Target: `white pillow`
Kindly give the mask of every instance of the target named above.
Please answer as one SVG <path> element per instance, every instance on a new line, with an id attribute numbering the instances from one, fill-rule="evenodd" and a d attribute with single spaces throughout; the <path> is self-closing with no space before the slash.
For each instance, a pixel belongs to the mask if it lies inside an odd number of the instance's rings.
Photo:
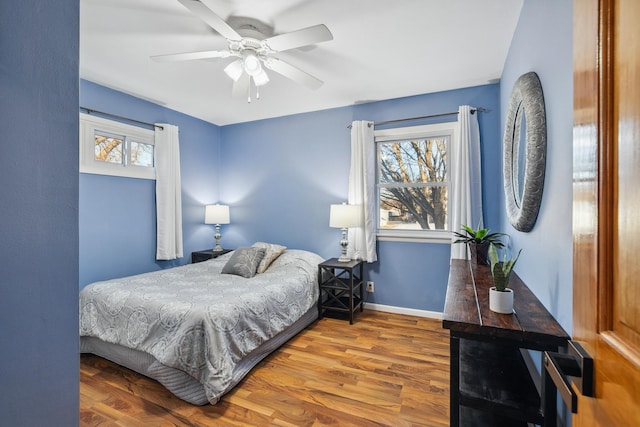
<path id="1" fill-rule="evenodd" d="M 265 249 L 265 254 L 258 266 L 256 273 L 264 273 L 273 261 L 277 259 L 287 248 L 284 246 L 275 244 L 271 244 L 263 242 L 257 242 L 252 245 L 252 247 L 261 248 Z"/>

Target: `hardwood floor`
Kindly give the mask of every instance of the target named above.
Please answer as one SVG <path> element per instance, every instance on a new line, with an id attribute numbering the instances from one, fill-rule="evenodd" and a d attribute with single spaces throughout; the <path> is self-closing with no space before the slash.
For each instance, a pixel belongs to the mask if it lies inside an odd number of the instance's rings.
<path id="1" fill-rule="evenodd" d="M 240 384 L 215 405 L 195 406 L 176 398 L 158 383 L 134 372 L 93 355 L 82 355 L 80 365 L 80 426 L 382 426 L 448 426 L 449 400 L 449 356 L 448 331 L 441 329 L 441 321 L 437 320 L 366 310 L 358 314 L 353 325 L 343 320 L 327 318 L 317 321 L 255 367 Z"/>

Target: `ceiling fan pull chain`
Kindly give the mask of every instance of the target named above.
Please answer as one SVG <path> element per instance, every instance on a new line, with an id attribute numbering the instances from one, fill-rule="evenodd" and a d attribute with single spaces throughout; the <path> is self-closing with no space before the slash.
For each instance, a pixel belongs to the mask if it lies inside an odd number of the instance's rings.
<path id="1" fill-rule="evenodd" d="M 248 103 L 251 103 L 251 79 L 247 88 Z"/>

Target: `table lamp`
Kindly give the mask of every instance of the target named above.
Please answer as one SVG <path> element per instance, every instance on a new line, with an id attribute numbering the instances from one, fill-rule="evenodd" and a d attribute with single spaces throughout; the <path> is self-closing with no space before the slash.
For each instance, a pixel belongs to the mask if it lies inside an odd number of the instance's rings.
<path id="1" fill-rule="evenodd" d="M 221 252 L 223 249 L 220 244 L 221 235 L 220 232 L 220 224 L 230 224 L 229 206 L 225 205 L 216 204 L 214 205 L 207 205 L 205 208 L 205 224 L 215 224 L 215 236 L 216 243 L 213 252 Z"/>
<path id="2" fill-rule="evenodd" d="M 341 204 L 332 204 L 330 207 L 330 222 L 329 226 L 333 228 L 341 228 L 342 232 L 342 237 L 340 243 L 342 247 L 341 255 L 338 259 L 339 262 L 348 262 L 352 260 L 347 255 L 348 240 L 347 239 L 348 228 L 352 228 L 360 226 L 361 217 L 360 206 L 356 205 L 349 205 L 345 203 Z"/>

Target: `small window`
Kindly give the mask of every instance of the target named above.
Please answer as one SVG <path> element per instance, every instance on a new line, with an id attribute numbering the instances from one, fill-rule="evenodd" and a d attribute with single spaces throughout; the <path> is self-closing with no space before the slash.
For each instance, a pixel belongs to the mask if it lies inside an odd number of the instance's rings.
<path id="1" fill-rule="evenodd" d="M 378 235 L 380 239 L 438 241 L 443 240 L 450 241 L 449 197 L 450 191 L 450 173 L 448 165 L 448 157 L 452 141 L 454 140 L 457 122 L 375 131 L 375 137 L 377 148 L 377 165 Z"/>
<path id="2" fill-rule="evenodd" d="M 154 150 L 154 132 L 150 130 L 117 122 L 86 114 L 80 114 L 80 173 L 87 173 L 149 179 L 155 179 Z"/>

